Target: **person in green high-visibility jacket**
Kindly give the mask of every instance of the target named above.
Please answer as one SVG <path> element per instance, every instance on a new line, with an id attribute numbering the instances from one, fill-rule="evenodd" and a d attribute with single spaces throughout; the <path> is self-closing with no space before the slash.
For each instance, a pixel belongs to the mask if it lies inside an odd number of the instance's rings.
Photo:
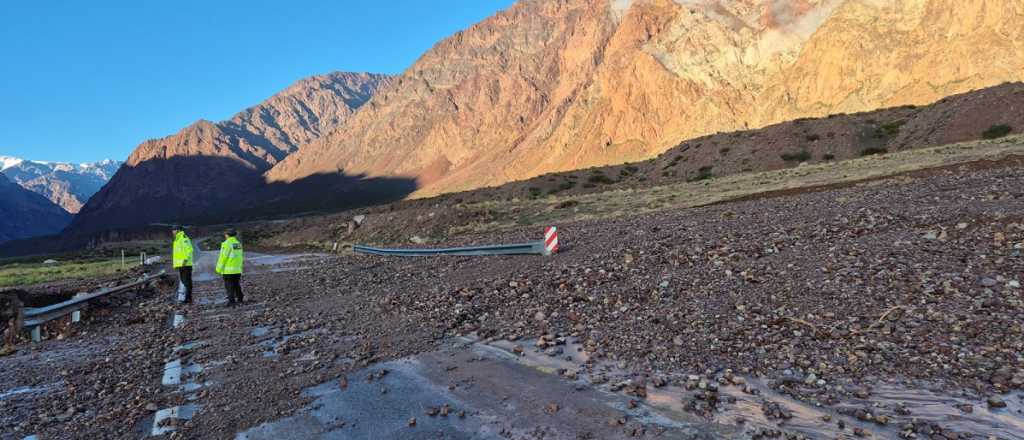
<path id="1" fill-rule="evenodd" d="M 240 282 L 243 271 L 244 259 L 244 253 L 242 245 L 237 237 L 238 233 L 233 229 L 228 229 L 224 234 L 226 240 L 222 243 L 216 268 L 216 272 L 222 275 L 228 298 L 228 306 L 234 306 L 243 304 L 243 295 Z"/>
<path id="2" fill-rule="evenodd" d="M 180 282 L 185 288 L 185 292 L 184 303 L 191 304 L 193 285 L 192 279 L 193 265 L 193 245 L 182 226 L 173 226 L 172 231 L 174 238 L 172 249 L 172 256 L 173 268 L 178 270 Z"/>

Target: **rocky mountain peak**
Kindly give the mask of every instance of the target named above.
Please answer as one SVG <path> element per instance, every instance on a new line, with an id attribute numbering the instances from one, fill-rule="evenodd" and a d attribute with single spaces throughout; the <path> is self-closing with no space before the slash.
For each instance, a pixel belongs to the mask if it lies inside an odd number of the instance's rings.
<path id="1" fill-rule="evenodd" d="M 236 200 L 239 195 L 262 184 L 261 174 L 291 154 L 346 122 L 378 89 L 390 83 L 391 78 L 387 75 L 337 72 L 303 79 L 256 105 L 240 112 L 228 120 L 219 122 L 199 120 L 171 136 L 146 141 L 139 145 L 107 186 L 84 207 L 71 226 L 70 232 L 87 232 L 133 226 L 154 221 L 177 221 L 199 216 L 220 208 L 225 200 Z"/>
<path id="2" fill-rule="evenodd" d="M 489 186 L 547 173 L 651 158 L 686 139 L 720 132 L 761 127 L 789 120 L 912 104 L 923 105 L 948 96 L 1024 78 L 1024 7 L 1016 3 L 994 8 L 987 0 L 908 0 L 892 2 L 870 0 L 523 0 L 502 12 L 437 44 L 338 131 L 323 136 L 266 173 L 271 182 L 287 182 L 337 170 L 380 176 L 412 176 L 421 184 L 416 197 Z"/>
<path id="3" fill-rule="evenodd" d="M 0 157 L 0 173 L 24 188 L 43 196 L 70 213 L 75 213 L 110 179 L 120 166 L 121 162 L 110 160 L 80 164 L 28 160 L 11 157 Z"/>

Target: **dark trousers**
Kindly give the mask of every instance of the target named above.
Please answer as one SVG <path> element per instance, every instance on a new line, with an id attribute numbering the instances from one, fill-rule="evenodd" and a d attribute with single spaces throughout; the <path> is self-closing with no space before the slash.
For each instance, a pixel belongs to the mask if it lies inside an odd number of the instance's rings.
<path id="1" fill-rule="evenodd" d="M 181 281 L 185 288 L 185 294 L 184 303 L 192 303 L 193 283 L 192 278 L 192 274 L 193 268 L 190 266 L 183 266 L 178 269 L 179 273 L 179 277 Z"/>
<path id="2" fill-rule="evenodd" d="M 228 298 L 228 304 L 239 304 L 243 303 L 243 294 L 240 282 L 241 278 L 241 274 L 235 274 L 231 275 L 225 274 L 223 276 L 225 288 Z"/>

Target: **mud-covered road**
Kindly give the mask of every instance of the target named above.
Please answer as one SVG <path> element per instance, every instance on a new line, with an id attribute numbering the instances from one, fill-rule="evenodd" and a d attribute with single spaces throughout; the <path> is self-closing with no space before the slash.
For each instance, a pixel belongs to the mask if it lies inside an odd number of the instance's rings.
<path id="1" fill-rule="evenodd" d="M 0 430 L 11 439 L 38 432 L 41 438 L 140 438 L 152 432 L 154 413 L 176 406 L 195 416 L 164 427 L 179 438 L 840 438 L 1024 438 L 1024 289 L 1024 172 L 1018 166 L 969 168 L 873 181 L 857 186 L 617 219 L 559 225 L 564 252 L 552 257 L 436 258 L 398 259 L 364 256 L 301 259 L 244 277 L 247 305 L 233 310 L 219 305 L 224 291 L 217 280 L 199 282 L 195 307 L 171 306 L 162 298 L 143 299 L 63 341 L 48 341 L 1 361 L 4 389 L 22 391 L 0 395 Z M 462 236 L 461 243 L 514 242 L 539 238 L 540 230 L 527 228 L 494 236 Z M 162 385 L 167 364 L 176 360 L 183 366 L 180 384 Z M 30 374 L 8 371 L 45 361 Z M 169 327 L 174 313 L 184 316 L 180 328 Z"/>

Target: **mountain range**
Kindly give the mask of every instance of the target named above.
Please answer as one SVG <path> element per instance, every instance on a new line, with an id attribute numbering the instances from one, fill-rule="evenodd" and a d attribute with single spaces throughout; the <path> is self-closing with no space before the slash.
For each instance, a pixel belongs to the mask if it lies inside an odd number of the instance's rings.
<path id="1" fill-rule="evenodd" d="M 111 160 L 78 164 L 36 161 L 4 156 L 0 156 L 0 173 L 21 186 L 45 197 L 71 214 L 77 213 L 86 202 L 116 173 L 122 162 Z"/>
<path id="2" fill-rule="evenodd" d="M 24 238 L 57 233 L 67 226 L 71 219 L 70 214 L 43 196 L 27 189 L 8 179 L 4 174 L 0 174 L 0 243 Z"/>
<path id="3" fill-rule="evenodd" d="M 560 171 L 650 158 L 687 139 L 714 133 L 761 127 L 783 121 L 907 105 L 924 105 L 948 96 L 1024 78 L 1024 2 L 979 0 L 570 0 L 561 1 L 525 0 L 437 44 L 339 130 L 324 136 L 275 166 L 267 175 L 271 182 L 286 182 L 340 169 L 377 176 L 414 176 L 419 183 L 416 197 L 469 189 Z"/>
<path id="4" fill-rule="evenodd" d="M 239 210 L 266 213 L 328 208 L 400 197 L 421 197 L 526 179 L 546 173 L 649 159 L 691 139 L 723 132 L 754 129 L 788 121 L 891 107 L 914 106 L 1024 78 L 1024 2 L 978 0 L 521 0 L 511 7 L 436 44 L 400 76 L 336 73 L 308 78 L 224 122 L 199 121 L 176 134 L 140 144 L 108 184 L 81 209 L 67 232 L 86 234 L 159 222 L 186 221 Z M 778 144 L 758 151 L 772 158 L 798 146 Z M 682 155 L 705 155 L 694 149 L 682 149 Z"/>
<path id="5" fill-rule="evenodd" d="M 262 174 L 304 145 L 311 143 L 324 134 L 336 131 L 383 86 L 392 81 L 387 75 L 337 72 L 303 79 L 259 104 L 237 114 L 229 120 L 215 123 L 201 120 L 168 137 L 147 141 L 138 146 L 108 184 L 88 202 L 75 218 L 70 228 L 73 233 L 86 233 L 137 226 L 153 222 L 184 221 L 196 219 L 237 204 L 253 191 L 262 188 Z"/>

